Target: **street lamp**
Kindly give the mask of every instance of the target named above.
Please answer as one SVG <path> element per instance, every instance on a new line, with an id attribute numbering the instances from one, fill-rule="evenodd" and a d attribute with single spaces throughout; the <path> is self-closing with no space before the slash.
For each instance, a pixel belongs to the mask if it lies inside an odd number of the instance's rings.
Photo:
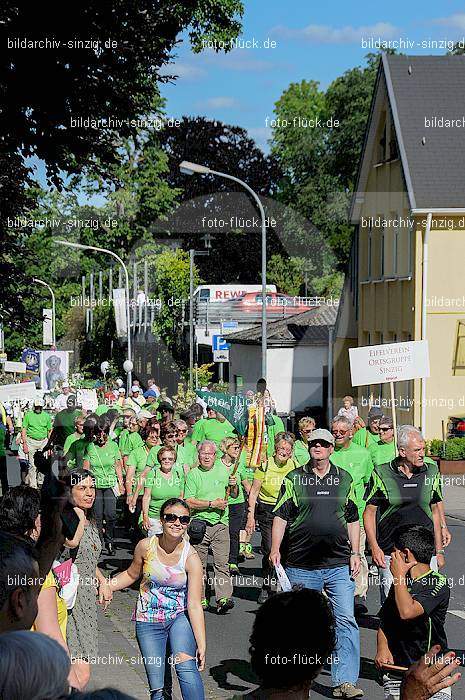
<path id="1" fill-rule="evenodd" d="M 189 253 L 190 266 L 189 275 L 189 388 L 193 390 L 193 374 L 194 352 L 194 289 L 193 285 L 194 281 L 194 260 L 195 256 L 202 256 L 209 255 L 209 251 L 198 251 L 190 248 Z"/>
<path id="2" fill-rule="evenodd" d="M 108 254 L 116 259 L 121 265 L 123 269 L 125 277 L 126 305 L 127 340 L 127 359 L 125 363 L 128 368 L 127 373 L 127 380 L 128 396 L 132 383 L 132 371 L 133 367 L 132 358 L 130 321 L 129 290 L 129 277 L 127 268 L 124 262 L 117 254 L 110 250 L 104 248 L 72 242 L 60 240 L 54 240 L 54 243 L 66 246 L 83 250 L 91 250 Z"/>
<path id="3" fill-rule="evenodd" d="M 262 254 L 261 258 L 262 278 L 262 366 L 261 375 L 266 381 L 266 363 L 267 339 L 266 279 L 266 224 L 265 213 L 261 202 L 258 196 L 250 186 L 240 179 L 225 173 L 213 170 L 205 166 L 186 161 L 182 161 L 179 166 L 181 172 L 188 175 L 197 174 L 205 175 L 208 174 L 215 175 L 238 183 L 244 187 L 252 196 L 256 203 L 260 213 L 262 226 Z"/>
<path id="4" fill-rule="evenodd" d="M 47 288 L 51 294 L 52 300 L 52 342 L 53 348 L 56 348 L 56 331 L 55 320 L 56 322 L 55 313 L 55 308 L 56 310 L 55 301 L 55 295 L 52 288 L 46 282 L 42 280 L 37 278 L 33 278 L 33 282 L 37 283 Z"/>

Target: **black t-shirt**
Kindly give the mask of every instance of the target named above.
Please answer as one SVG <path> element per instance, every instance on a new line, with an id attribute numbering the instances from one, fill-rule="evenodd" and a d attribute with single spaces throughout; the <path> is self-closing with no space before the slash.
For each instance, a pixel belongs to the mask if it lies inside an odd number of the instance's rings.
<path id="1" fill-rule="evenodd" d="M 399 460 L 395 459 L 389 463 L 375 467 L 373 471 L 365 492 L 365 500 L 368 505 L 378 506 L 377 540 L 380 547 L 386 554 L 390 554 L 394 548 L 393 536 L 397 528 L 408 525 L 421 525 L 432 531 L 433 525 L 431 505 L 442 500 L 441 483 L 440 475 L 436 465 L 428 462 L 421 467 L 409 478 L 399 470 Z"/>
<path id="2" fill-rule="evenodd" d="M 393 656 L 395 665 L 408 666 L 417 661 L 434 645 L 439 644 L 442 650 L 447 651 L 447 637 L 444 629 L 445 621 L 450 595 L 450 590 L 445 577 L 441 573 L 430 571 L 421 577 L 409 582 L 408 589 L 411 595 L 424 608 L 424 614 L 411 620 L 401 620 L 395 599 L 395 586 L 392 585 L 387 598 L 380 611 L 380 627 L 386 636 L 389 648 Z"/>
<path id="3" fill-rule="evenodd" d="M 332 464 L 324 478 L 317 477 L 312 469 L 306 465 L 289 473 L 284 480 L 273 513 L 289 523 L 281 550 L 284 563 L 288 566 L 309 570 L 335 567 L 348 565 L 350 557 L 350 545 L 348 537 L 347 524 L 358 521 L 358 511 L 355 500 L 353 479 L 348 472 Z"/>

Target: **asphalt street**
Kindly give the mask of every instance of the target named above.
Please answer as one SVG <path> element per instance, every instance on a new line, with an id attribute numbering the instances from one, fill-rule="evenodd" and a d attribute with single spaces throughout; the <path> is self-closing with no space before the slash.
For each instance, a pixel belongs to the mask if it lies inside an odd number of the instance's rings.
<path id="1" fill-rule="evenodd" d="M 206 612 L 207 636 L 207 667 L 203 675 L 207 699 L 212 700 L 231 697 L 248 691 L 257 685 L 249 664 L 248 642 L 257 607 L 257 600 L 261 584 L 260 573 L 259 535 L 255 534 L 253 543 L 256 558 L 241 565 L 241 575 L 236 577 L 234 593 L 235 608 L 225 616 L 219 616 L 214 612 Z M 143 666 L 138 658 L 138 649 L 134 634 L 134 625 L 130 618 L 137 594 L 136 588 L 117 593 L 106 615 L 101 614 L 100 639 L 100 660 L 93 668 L 91 688 L 111 686 L 124 690 L 140 700 L 148 698 Z M 447 551 L 445 574 L 449 577 L 451 596 L 446 629 L 450 648 L 456 651 L 465 667 L 465 519 L 448 517 L 448 523 L 453 539 Z M 368 615 L 360 620 L 361 656 L 360 686 L 369 700 L 383 700 L 384 696 L 373 661 L 376 648 L 376 614 L 379 608 L 379 596 L 376 581 L 372 579 L 368 596 Z M 132 549 L 130 543 L 123 537 L 124 529 L 118 529 L 117 548 L 116 557 L 102 556 L 101 565 L 108 575 L 129 565 Z M 314 685 L 311 698 L 332 698 L 330 673 L 325 669 Z M 19 482 L 19 473 L 13 458 L 8 458 L 11 486 Z M 454 688 L 453 698 L 465 698 L 465 676 Z M 465 501 L 465 489 L 458 485 L 451 493 L 455 503 Z M 311 620 L 302 610 L 302 623 L 312 634 Z M 276 634 L 279 634 L 279 620 L 276 620 Z M 447 513 L 448 496 L 446 492 L 445 504 Z"/>

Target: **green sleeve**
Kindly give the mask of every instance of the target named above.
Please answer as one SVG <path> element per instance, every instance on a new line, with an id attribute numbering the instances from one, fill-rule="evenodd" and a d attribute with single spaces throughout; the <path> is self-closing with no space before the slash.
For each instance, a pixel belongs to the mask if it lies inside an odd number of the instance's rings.
<path id="1" fill-rule="evenodd" d="M 184 496 L 185 499 L 192 498 L 196 498 L 198 486 L 196 477 L 195 470 L 191 470 L 188 474 L 185 481 Z"/>
<path id="2" fill-rule="evenodd" d="M 200 442 L 205 438 L 204 425 L 203 419 L 202 419 L 196 422 L 193 428 L 191 439 L 196 442 Z"/>
<path id="3" fill-rule="evenodd" d="M 129 453 L 127 461 L 127 465 L 133 467 L 137 467 L 138 461 L 137 456 L 137 452 L 136 452 L 138 448 L 136 448 Z"/>
<path id="4" fill-rule="evenodd" d="M 118 446 L 116 443 L 113 443 L 114 447 L 113 448 L 113 452 L 115 460 L 121 460 L 122 458 L 122 456 Z"/>
<path id="5" fill-rule="evenodd" d="M 48 430 L 51 430 L 52 428 L 52 422 L 51 418 L 49 414 L 47 414 L 48 420 Z"/>
<path id="6" fill-rule="evenodd" d="M 26 412 L 26 413 L 24 417 L 22 427 L 26 429 L 29 427 L 29 412 Z"/>

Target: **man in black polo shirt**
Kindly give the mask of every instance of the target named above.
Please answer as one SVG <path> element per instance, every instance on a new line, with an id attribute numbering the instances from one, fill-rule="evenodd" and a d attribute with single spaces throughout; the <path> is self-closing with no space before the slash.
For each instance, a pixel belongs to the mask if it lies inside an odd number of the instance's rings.
<path id="1" fill-rule="evenodd" d="M 337 640 L 332 665 L 333 696 L 339 698 L 357 698 L 363 696 L 363 691 L 355 686 L 359 676 L 360 648 L 359 630 L 354 615 L 354 579 L 360 571 L 360 525 L 354 491 L 354 483 L 350 474 L 330 462 L 329 458 L 334 450 L 334 437 L 329 431 L 320 429 L 311 433 L 308 444 L 311 459 L 309 463 L 289 473 L 284 479 L 274 512 L 270 560 L 275 567 L 281 562 L 280 549 L 282 543 L 282 554 L 291 583 L 320 591 L 324 588 L 333 606 L 335 616 Z"/>
<path id="2" fill-rule="evenodd" d="M 394 548 L 394 533 L 400 527 L 411 525 L 422 525 L 434 533 L 437 561 L 434 556 L 430 566 L 435 569 L 444 565 L 444 551 L 442 542 L 441 519 L 437 504 L 442 501 L 441 478 L 437 466 L 429 461 L 425 463 L 425 442 L 420 431 L 413 426 L 405 425 L 398 429 L 398 457 L 386 464 L 375 467 L 365 493 L 366 507 L 364 515 L 364 524 L 368 542 L 371 549 L 373 562 L 378 566 L 380 578 L 380 589 L 381 605 L 386 600 L 392 581 L 390 566 L 391 553 Z"/>

